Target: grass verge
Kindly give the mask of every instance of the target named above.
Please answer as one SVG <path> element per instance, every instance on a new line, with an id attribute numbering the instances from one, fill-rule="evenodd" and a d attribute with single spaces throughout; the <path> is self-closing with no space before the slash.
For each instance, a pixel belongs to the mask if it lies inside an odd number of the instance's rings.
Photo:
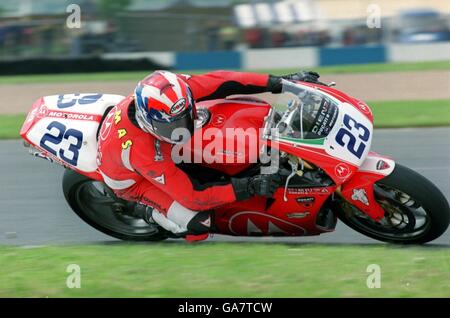
<path id="1" fill-rule="evenodd" d="M 24 121 L 26 116 L 24 114 L 21 114 L 17 115 L 0 115 L 0 139 L 12 139 L 19 138 L 19 132 L 22 125 Z"/>
<path id="2" fill-rule="evenodd" d="M 389 128 L 412 127 L 450 126 L 450 100 L 430 100 L 428 101 L 384 101 L 370 102 L 368 103 L 374 114 L 374 123 L 376 128 Z"/>
<path id="3" fill-rule="evenodd" d="M 371 107 L 374 113 L 375 123 L 375 128 L 422 127 L 445 126 L 450 126 L 450 100 L 433 100 L 431 101 L 381 101 L 368 103 Z M 0 139 L 10 139 L 19 138 L 19 131 L 26 115 L 0 115 Z"/>
<path id="4" fill-rule="evenodd" d="M 152 245 L 133 244 L 46 247 L 32 248 L 0 247 L 0 297 L 450 297 L 450 250 L 438 248 L 405 248 L 386 246 L 347 246 L 307 245 L 206 243 L 193 245 L 168 243 Z M 67 289 L 66 282 L 69 275 L 66 271 L 69 264 L 78 264 L 81 270 L 81 289 Z M 381 270 L 381 289 L 371 289 L 366 286 L 370 273 L 366 271 L 370 264 L 378 264 Z"/>
<path id="5" fill-rule="evenodd" d="M 151 70 L 143 71 L 119 72 L 87 73 L 57 74 L 22 75 L 6 76 L 0 76 L 0 85 L 5 84 L 21 84 L 44 83 L 84 82 L 101 81 L 114 81 L 123 80 L 138 81 L 148 75 Z M 437 62 L 403 63 L 361 64 L 318 67 L 311 68 L 322 74 L 357 73 L 394 72 L 437 70 L 450 70 L 450 61 L 439 61 Z M 298 71 L 299 68 L 293 68 L 289 69 L 278 69 L 256 70 L 253 72 L 276 74 L 281 75 Z M 183 73 L 200 73 L 203 71 L 179 71 Z"/>

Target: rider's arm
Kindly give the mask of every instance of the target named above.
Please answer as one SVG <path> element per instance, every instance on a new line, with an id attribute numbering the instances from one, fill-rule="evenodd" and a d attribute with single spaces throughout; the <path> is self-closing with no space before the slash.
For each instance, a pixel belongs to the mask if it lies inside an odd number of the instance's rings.
<path id="1" fill-rule="evenodd" d="M 222 205 L 236 201 L 236 197 L 231 183 L 226 182 L 220 183 L 200 184 L 190 177 L 182 170 L 169 160 L 162 163 L 154 163 L 138 165 L 134 165 L 134 167 L 140 175 L 163 191 L 167 193 L 176 201 L 187 208 L 196 211 L 208 210 Z"/>
<path id="2" fill-rule="evenodd" d="M 196 101 L 208 100 L 224 98 L 231 95 L 240 94 L 255 94 L 267 92 L 276 93 L 280 93 L 282 89 L 282 79 L 298 81 L 303 81 L 322 84 L 318 80 L 319 74 L 315 72 L 303 71 L 282 76 L 277 76 L 265 74 L 237 72 L 231 71 L 216 71 L 199 75 L 181 75 L 191 88 L 193 96 Z"/>
<path id="3" fill-rule="evenodd" d="M 231 95 L 238 94 L 256 94 L 271 91 L 270 85 L 272 77 L 267 74 L 248 73 L 229 71 L 215 71 L 209 73 L 197 75 L 182 75 L 185 79 L 192 91 L 195 100 L 198 101 L 224 98 Z"/>

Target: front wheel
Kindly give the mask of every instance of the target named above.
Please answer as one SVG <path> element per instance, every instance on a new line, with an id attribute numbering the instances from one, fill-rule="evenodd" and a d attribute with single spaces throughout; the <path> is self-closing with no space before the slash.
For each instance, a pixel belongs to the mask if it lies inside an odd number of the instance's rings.
<path id="1" fill-rule="evenodd" d="M 397 164 L 394 170 L 391 174 L 377 182 L 374 187 L 376 200 L 385 211 L 385 218 L 380 222 L 376 222 L 343 199 L 337 199 L 336 204 L 336 210 L 340 219 L 351 228 L 367 236 L 381 241 L 404 244 L 423 244 L 440 237 L 446 230 L 450 221 L 450 210 L 447 200 L 436 186 L 427 179 L 416 172 L 404 166 Z"/>
<path id="2" fill-rule="evenodd" d="M 167 238 L 166 232 L 158 226 L 149 224 L 139 217 L 134 214 L 135 210 L 143 207 L 133 203 L 122 200 L 115 196 L 113 192 L 103 183 L 88 178 L 72 170 L 66 170 L 63 179 L 63 189 L 64 195 L 71 208 L 80 218 L 93 227 L 106 234 L 122 240 L 137 241 L 160 241 Z"/>

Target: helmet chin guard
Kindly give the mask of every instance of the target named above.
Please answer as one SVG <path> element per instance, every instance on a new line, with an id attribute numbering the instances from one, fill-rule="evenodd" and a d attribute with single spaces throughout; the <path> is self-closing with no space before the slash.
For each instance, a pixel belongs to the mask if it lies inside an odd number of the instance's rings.
<path id="1" fill-rule="evenodd" d="M 185 138 L 192 136 L 194 129 L 195 129 L 194 124 L 193 113 L 190 108 L 183 113 L 178 116 L 174 121 L 168 123 L 153 121 L 150 123 L 144 119 L 141 113 L 137 109 L 135 116 L 138 124 L 142 130 L 151 134 L 159 140 L 174 144 L 185 143 L 189 138 Z M 179 137 L 180 135 L 184 137 L 175 141 L 174 139 L 175 137 Z"/>

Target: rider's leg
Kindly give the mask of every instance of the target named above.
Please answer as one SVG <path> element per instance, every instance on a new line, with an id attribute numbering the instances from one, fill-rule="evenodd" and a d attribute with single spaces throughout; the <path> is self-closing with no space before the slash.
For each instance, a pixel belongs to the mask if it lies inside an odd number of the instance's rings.
<path id="1" fill-rule="evenodd" d="M 213 230 L 213 219 L 211 211 L 203 211 L 199 212 L 188 209 L 172 199 L 170 196 L 148 181 L 145 181 L 138 184 L 117 194 L 121 197 L 128 200 L 138 201 L 143 204 L 149 206 L 148 212 L 150 217 L 163 228 L 175 234 L 199 234 L 208 233 Z"/>
<path id="2" fill-rule="evenodd" d="M 207 211 L 197 212 L 186 208 L 175 201 L 173 201 L 166 213 L 162 213 L 157 210 L 153 210 L 152 216 L 153 220 L 159 224 L 163 227 L 167 229 L 165 226 L 166 224 L 175 223 L 179 228 L 175 227 L 178 231 L 173 233 L 180 233 L 184 232 L 194 234 L 200 234 L 207 233 L 211 232 L 212 228 L 212 217 L 211 212 Z"/>

